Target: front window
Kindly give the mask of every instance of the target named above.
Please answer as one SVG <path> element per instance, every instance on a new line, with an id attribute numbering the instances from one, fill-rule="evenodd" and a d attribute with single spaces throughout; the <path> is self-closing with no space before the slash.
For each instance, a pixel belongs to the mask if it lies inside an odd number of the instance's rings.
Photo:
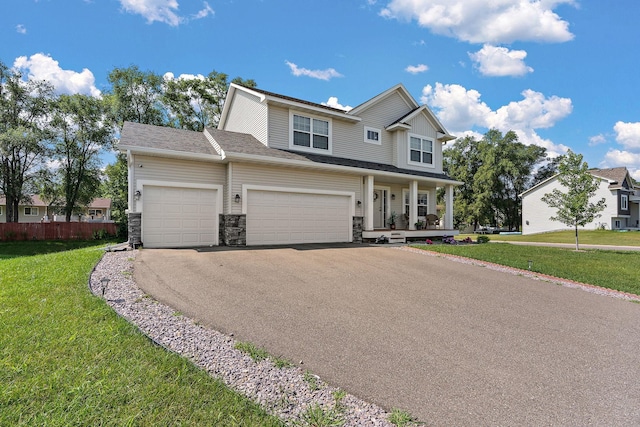
<path id="1" fill-rule="evenodd" d="M 24 210 L 24 215 L 27 216 L 38 216 L 38 208 L 36 207 L 25 207 Z"/>
<path id="2" fill-rule="evenodd" d="M 620 203 L 621 207 L 621 210 L 628 210 L 628 196 L 626 195 L 621 195 Z"/>
<path id="3" fill-rule="evenodd" d="M 417 204 L 418 212 L 418 217 L 425 217 L 428 212 L 428 193 L 418 192 Z M 404 194 L 404 207 L 406 216 L 408 217 L 410 212 L 409 201 L 409 191 L 405 189 Z"/>
<path id="4" fill-rule="evenodd" d="M 304 116 L 296 114 L 292 114 L 292 148 L 307 148 L 311 150 L 315 150 L 330 151 L 330 121 L 317 118 Z"/>
<path id="5" fill-rule="evenodd" d="M 89 215 L 92 216 L 102 216 L 102 210 L 100 209 L 89 209 Z"/>
<path id="6" fill-rule="evenodd" d="M 424 166 L 429 165 L 429 166 L 433 165 L 433 140 L 423 137 L 415 135 L 410 135 L 409 140 L 409 163 L 418 164 Z"/>

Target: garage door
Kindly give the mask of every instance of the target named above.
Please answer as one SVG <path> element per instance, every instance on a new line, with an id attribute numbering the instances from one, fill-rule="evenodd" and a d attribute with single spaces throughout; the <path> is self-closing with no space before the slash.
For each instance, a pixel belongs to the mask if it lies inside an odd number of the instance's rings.
<path id="1" fill-rule="evenodd" d="M 247 245 L 309 243 L 346 242 L 350 241 L 351 220 L 350 215 L 350 197 L 346 196 L 251 190 L 247 193 Z"/>
<path id="2" fill-rule="evenodd" d="M 205 189 L 150 186 L 143 186 L 142 242 L 144 246 L 149 248 L 202 246 L 218 244 L 218 210 L 216 206 L 217 190 Z"/>

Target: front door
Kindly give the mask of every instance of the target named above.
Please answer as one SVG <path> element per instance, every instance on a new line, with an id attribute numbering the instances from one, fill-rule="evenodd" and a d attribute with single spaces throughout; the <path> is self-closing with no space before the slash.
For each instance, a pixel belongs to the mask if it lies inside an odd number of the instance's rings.
<path id="1" fill-rule="evenodd" d="M 386 228 L 385 218 L 387 217 L 386 206 L 387 191 L 383 189 L 375 189 L 373 197 L 374 211 L 374 228 Z"/>

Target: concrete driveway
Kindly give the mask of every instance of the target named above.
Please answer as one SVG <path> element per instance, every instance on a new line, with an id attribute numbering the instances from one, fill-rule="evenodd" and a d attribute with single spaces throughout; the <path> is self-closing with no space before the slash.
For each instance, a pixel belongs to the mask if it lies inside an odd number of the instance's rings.
<path id="1" fill-rule="evenodd" d="M 141 250 L 135 262 L 134 278 L 139 286 L 159 300 L 213 328 L 267 349 L 270 353 L 297 362 L 331 384 L 388 409 L 403 408 L 429 425 L 640 425 L 640 304 L 598 295 L 496 271 L 393 248 L 349 245 L 335 248 L 317 247 L 197 251 L 193 250 Z"/>

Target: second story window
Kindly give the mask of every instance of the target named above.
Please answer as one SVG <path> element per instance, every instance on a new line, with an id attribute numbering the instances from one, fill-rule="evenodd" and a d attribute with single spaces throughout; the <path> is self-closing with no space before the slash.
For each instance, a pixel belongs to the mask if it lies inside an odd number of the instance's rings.
<path id="1" fill-rule="evenodd" d="M 306 148 L 312 151 L 322 151 L 331 152 L 330 129 L 330 121 L 296 114 L 292 114 L 292 133 L 291 148 Z"/>
<path id="2" fill-rule="evenodd" d="M 409 163 L 418 164 L 422 166 L 433 166 L 433 141 L 424 137 L 413 135 L 409 135 Z"/>
<path id="3" fill-rule="evenodd" d="M 625 211 L 628 210 L 628 197 L 625 193 L 624 195 L 621 195 L 620 202 L 620 209 Z"/>
<path id="4" fill-rule="evenodd" d="M 377 145 L 381 145 L 381 139 L 380 130 L 374 128 L 364 126 L 364 141 L 368 143 L 376 144 Z"/>

